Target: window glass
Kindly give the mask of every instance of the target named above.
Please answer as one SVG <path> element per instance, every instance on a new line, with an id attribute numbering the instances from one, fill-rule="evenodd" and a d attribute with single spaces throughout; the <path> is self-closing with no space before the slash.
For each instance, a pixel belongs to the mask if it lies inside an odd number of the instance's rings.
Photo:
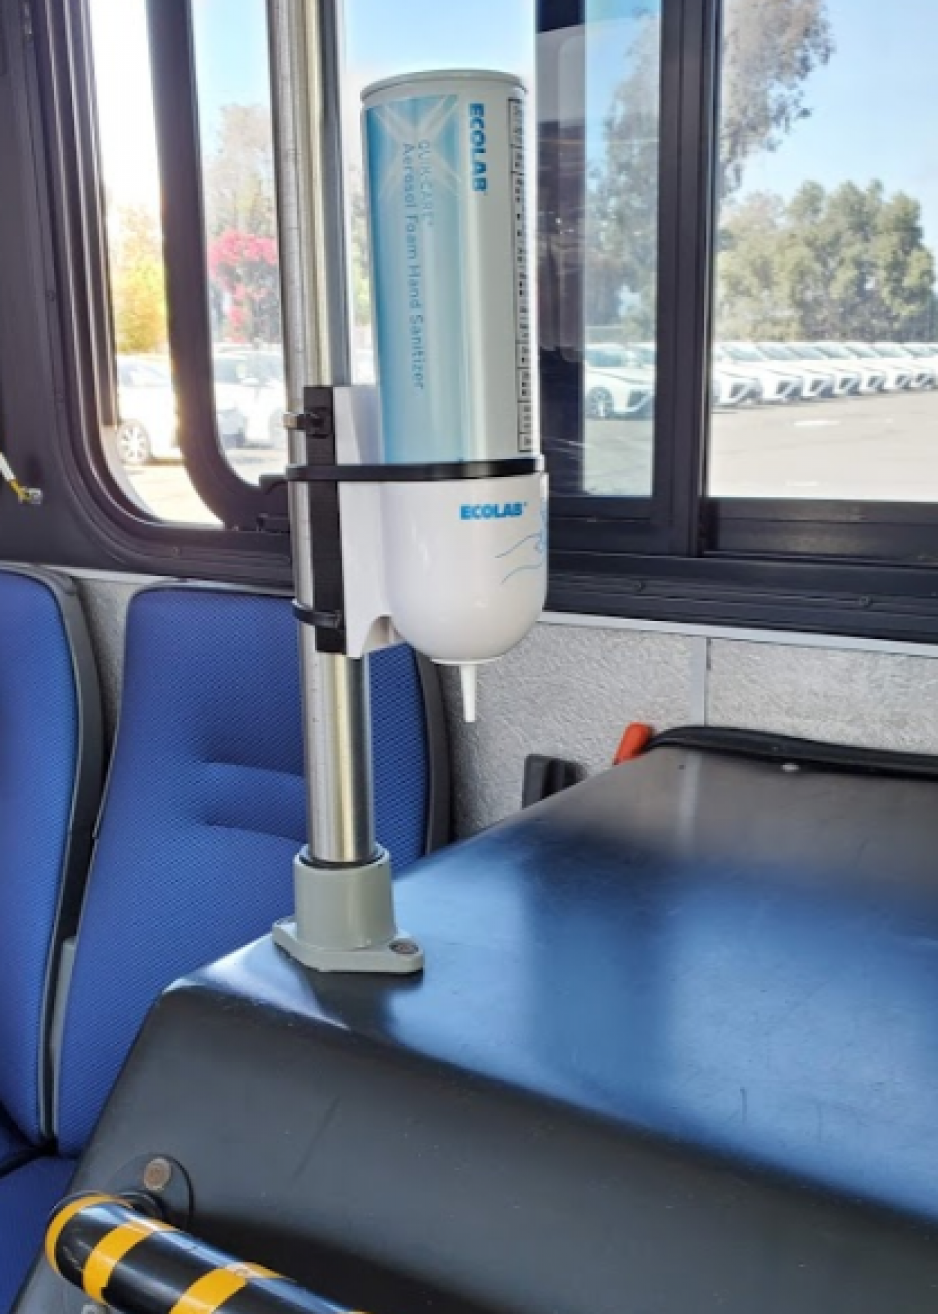
<path id="1" fill-rule="evenodd" d="M 345 184 L 349 229 L 353 376 L 357 382 L 374 382 L 375 374 L 372 338 L 368 243 L 363 177 L 360 116 L 362 89 L 377 79 L 429 69 L 472 68 L 501 70 L 519 75 L 531 94 L 534 84 L 534 0 L 476 0 L 476 4 L 453 6 L 434 0 L 400 0 L 394 5 L 385 0 L 344 0 L 346 68 L 343 133 L 346 168 Z M 533 160 L 529 160 L 527 179 L 530 190 L 534 188 Z M 530 196 L 527 215 L 535 213 Z M 529 125 L 527 141 L 534 141 Z M 533 97 L 529 94 L 528 115 Z"/>
<path id="2" fill-rule="evenodd" d="M 237 474 L 252 482 L 286 462 L 286 437 L 282 422 L 286 399 L 282 337 L 271 86 L 266 0 L 195 0 L 192 7 L 200 125 L 209 294 L 213 342 L 213 367 L 219 440 Z"/>
<path id="3" fill-rule="evenodd" d="M 762 0 L 724 0 L 709 488 L 721 496 L 938 501 L 935 431 L 938 426 L 938 327 L 935 248 L 938 243 L 938 175 L 933 166 L 932 115 L 938 30 L 922 0 Z"/>
<path id="4" fill-rule="evenodd" d="M 159 184 L 145 0 L 89 0 L 110 296 L 114 395 L 103 418 L 102 435 L 111 467 L 126 489 L 152 513 L 167 520 L 214 524 L 215 520 L 194 490 L 181 462 L 175 402 L 169 360 Z"/>
<path id="5" fill-rule="evenodd" d="M 586 186 L 583 219 L 583 303 L 584 491 L 609 496 L 647 496 L 651 493 L 655 392 L 655 342 L 657 291 L 658 178 L 660 73 L 660 5 L 642 0 L 587 0 L 585 87 L 585 152 Z"/>
<path id="6" fill-rule="evenodd" d="M 657 0 L 586 0 L 582 22 L 541 32 L 538 39 L 539 70 L 540 206 L 539 228 L 540 342 L 555 378 L 545 406 L 543 434 L 552 456 L 555 492 L 623 497 L 647 496 L 652 492 L 657 296 L 658 179 L 661 16 Z"/>

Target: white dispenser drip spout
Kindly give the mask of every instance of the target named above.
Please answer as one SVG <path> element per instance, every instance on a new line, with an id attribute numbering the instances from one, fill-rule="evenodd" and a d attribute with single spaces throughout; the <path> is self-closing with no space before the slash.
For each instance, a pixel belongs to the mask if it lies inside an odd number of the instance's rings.
<path id="1" fill-rule="evenodd" d="M 463 663 L 459 665 L 463 712 L 463 718 L 466 723 L 475 723 L 477 716 L 477 688 L 478 666 L 474 663 Z"/>

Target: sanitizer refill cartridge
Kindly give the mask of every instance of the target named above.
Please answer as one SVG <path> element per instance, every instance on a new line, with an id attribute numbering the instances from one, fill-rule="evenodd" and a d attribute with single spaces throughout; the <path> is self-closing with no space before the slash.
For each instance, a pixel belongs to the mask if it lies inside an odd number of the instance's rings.
<path id="1" fill-rule="evenodd" d="M 363 118 L 382 458 L 389 470 L 381 491 L 385 580 L 390 616 L 397 634 L 438 663 L 461 667 L 466 719 L 475 719 L 475 668 L 506 653 L 532 628 L 543 606 L 546 589 L 546 478 L 539 450 L 532 353 L 532 308 L 525 211 L 524 87 L 515 77 L 501 73 L 446 71 L 385 80 L 363 92 Z"/>

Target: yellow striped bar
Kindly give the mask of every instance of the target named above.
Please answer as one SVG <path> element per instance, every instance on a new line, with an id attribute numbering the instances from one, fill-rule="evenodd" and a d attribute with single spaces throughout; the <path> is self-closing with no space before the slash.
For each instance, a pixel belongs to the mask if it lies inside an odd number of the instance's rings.
<path id="1" fill-rule="evenodd" d="M 144 1216 L 121 1198 L 92 1193 L 66 1200 L 58 1207 L 48 1227 L 45 1250 L 48 1261 L 59 1274 L 98 1303 L 121 1309 L 126 1314 L 291 1314 L 351 1314 L 345 1307 L 331 1303 L 267 1268 L 239 1260 L 167 1224 Z"/>

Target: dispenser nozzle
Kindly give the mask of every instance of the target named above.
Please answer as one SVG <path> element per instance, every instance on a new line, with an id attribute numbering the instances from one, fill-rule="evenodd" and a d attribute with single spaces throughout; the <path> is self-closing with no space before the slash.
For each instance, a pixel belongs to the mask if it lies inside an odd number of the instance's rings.
<path id="1" fill-rule="evenodd" d="M 463 709 L 463 718 L 466 723 L 472 723 L 476 722 L 477 706 L 477 682 L 478 666 L 474 663 L 463 663 L 459 666 Z"/>

